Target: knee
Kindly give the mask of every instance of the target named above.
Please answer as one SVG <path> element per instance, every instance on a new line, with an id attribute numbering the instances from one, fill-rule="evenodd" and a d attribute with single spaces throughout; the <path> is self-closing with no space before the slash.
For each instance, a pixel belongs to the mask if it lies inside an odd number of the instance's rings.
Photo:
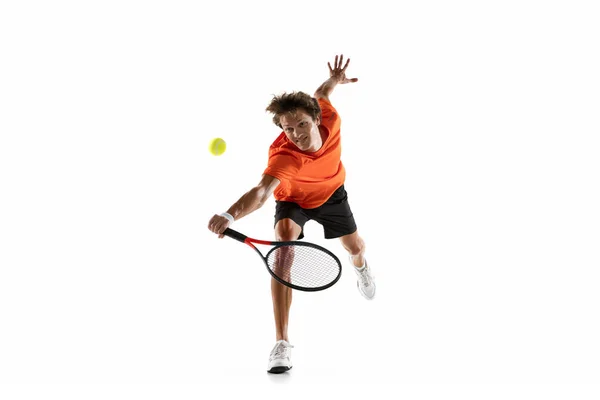
<path id="1" fill-rule="evenodd" d="M 351 242 L 346 245 L 346 249 L 352 256 L 356 256 L 365 252 L 366 247 L 364 241 L 359 236 L 357 239 Z"/>
<path id="2" fill-rule="evenodd" d="M 279 241 L 292 241 L 297 240 L 300 235 L 301 231 L 301 227 L 288 217 L 277 222 L 275 229 L 276 239 Z"/>

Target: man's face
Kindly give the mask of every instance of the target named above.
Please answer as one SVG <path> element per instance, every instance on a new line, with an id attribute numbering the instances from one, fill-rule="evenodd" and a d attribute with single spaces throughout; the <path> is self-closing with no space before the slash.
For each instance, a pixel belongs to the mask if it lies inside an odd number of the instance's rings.
<path id="1" fill-rule="evenodd" d="M 320 133 L 318 128 L 319 120 L 315 121 L 304 111 L 299 109 L 292 113 L 285 114 L 280 117 L 280 123 L 288 139 L 296 145 L 300 150 L 305 151 L 314 152 L 321 148 L 322 142 Z"/>

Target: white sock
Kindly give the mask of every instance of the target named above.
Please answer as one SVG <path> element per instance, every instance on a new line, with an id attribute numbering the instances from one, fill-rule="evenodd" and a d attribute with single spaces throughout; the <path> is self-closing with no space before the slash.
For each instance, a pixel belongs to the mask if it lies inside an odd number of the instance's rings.
<path id="1" fill-rule="evenodd" d="M 357 267 L 353 264 L 356 269 L 360 271 L 362 271 L 366 266 L 366 258 L 365 261 L 362 267 Z"/>

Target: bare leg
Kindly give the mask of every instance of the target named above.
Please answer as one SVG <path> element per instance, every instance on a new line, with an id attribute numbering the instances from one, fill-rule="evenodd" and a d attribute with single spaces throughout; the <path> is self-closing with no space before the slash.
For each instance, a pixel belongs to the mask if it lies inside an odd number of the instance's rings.
<path id="1" fill-rule="evenodd" d="M 271 287 L 276 333 L 276 340 L 284 340 L 288 341 L 288 323 L 289 315 L 292 299 L 292 289 L 278 282 L 272 278 L 271 281 Z M 275 231 L 276 239 L 280 241 L 286 241 L 297 240 L 301 232 L 301 227 L 292 220 L 287 218 L 278 221 L 275 227 Z"/>
<path id="2" fill-rule="evenodd" d="M 354 266 L 361 268 L 365 263 L 364 252 L 365 254 L 365 244 L 362 238 L 359 236 L 357 230 L 354 233 L 340 237 L 341 242 L 344 248 L 347 250 L 351 257 Z"/>
<path id="3" fill-rule="evenodd" d="M 376 287 L 371 271 L 370 266 L 368 266 L 364 255 L 365 251 L 365 244 L 362 238 L 358 235 L 357 231 L 352 234 L 346 235 L 340 238 L 343 246 L 349 253 L 351 261 L 355 268 L 354 270 L 357 275 L 357 288 L 361 295 L 368 300 L 372 300 L 375 295 Z"/>

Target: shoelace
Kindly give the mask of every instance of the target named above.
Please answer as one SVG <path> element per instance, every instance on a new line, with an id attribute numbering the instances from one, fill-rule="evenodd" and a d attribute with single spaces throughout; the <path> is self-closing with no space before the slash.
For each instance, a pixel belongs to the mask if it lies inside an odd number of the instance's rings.
<path id="1" fill-rule="evenodd" d="M 293 348 L 293 346 L 291 345 L 286 346 L 283 342 L 278 344 L 274 350 L 271 355 L 271 359 L 284 358 L 288 356 L 288 348 Z"/>
<path id="2" fill-rule="evenodd" d="M 366 287 L 370 286 L 371 282 L 370 283 L 371 279 L 370 279 L 368 267 L 366 267 L 361 271 L 359 271 L 357 270 L 359 278 L 361 282 L 361 285 Z"/>

